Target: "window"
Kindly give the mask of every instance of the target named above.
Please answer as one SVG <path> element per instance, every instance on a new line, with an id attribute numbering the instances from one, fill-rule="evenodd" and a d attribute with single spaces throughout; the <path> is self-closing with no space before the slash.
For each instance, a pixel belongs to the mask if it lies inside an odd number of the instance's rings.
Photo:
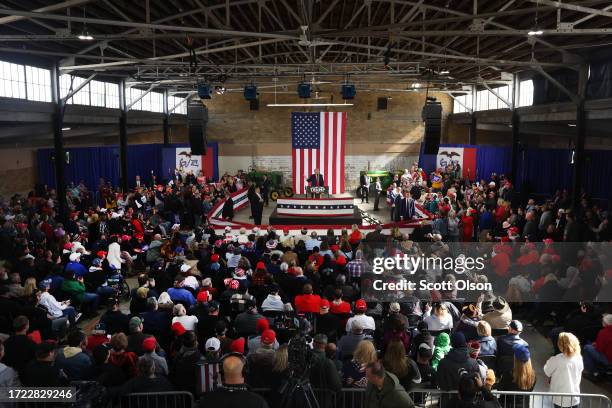
<path id="1" fill-rule="evenodd" d="M 25 69 L 24 71 L 24 66 L 7 62 L 0 61 L 0 96 L 12 98 L 17 98 L 26 99 Z"/>
<path id="2" fill-rule="evenodd" d="M 531 80 L 520 81 L 519 90 L 519 102 L 518 107 L 526 106 L 531 106 L 533 103 L 533 93 L 534 95 L 533 81 Z"/>
<path id="3" fill-rule="evenodd" d="M 91 105 L 94 106 L 105 107 L 105 83 L 100 81 L 96 81 L 92 80 L 90 83 L 90 91 Z"/>
<path id="4" fill-rule="evenodd" d="M 187 111 L 187 103 L 184 102 L 184 98 L 173 96 L 169 96 L 168 99 L 168 109 L 170 110 L 175 107 L 177 107 L 172 111 L 169 113 L 173 114 L 182 114 L 186 115 Z"/>
<path id="5" fill-rule="evenodd" d="M 141 97 L 140 96 L 145 92 L 141 90 L 136 88 L 129 88 L 129 90 L 126 90 L 127 96 L 128 96 L 127 100 L 127 104 L 128 106 L 133 105 L 131 107 L 130 109 L 135 110 L 143 110 L 143 99 L 145 98 L 139 99 Z M 133 104 L 132 103 L 137 100 L 138 100 L 137 102 L 132 105 Z"/>
<path id="6" fill-rule="evenodd" d="M 106 93 L 105 102 L 105 106 L 108 108 L 112 108 L 119 109 L 119 88 L 118 84 L 110 83 L 105 83 L 105 95 Z"/>
<path id="7" fill-rule="evenodd" d="M 62 98 L 66 97 L 70 92 L 75 90 L 82 84 L 87 80 L 80 77 L 68 75 L 60 75 L 60 94 Z M 65 103 L 70 104 L 90 105 L 90 83 L 88 83 L 74 95 Z"/>
<path id="8" fill-rule="evenodd" d="M 454 106 L 453 111 L 456 113 L 460 113 L 469 112 L 469 107 L 471 110 L 472 104 L 472 98 L 471 93 L 463 95 L 457 96 L 455 101 L 454 102 Z"/>
<path id="9" fill-rule="evenodd" d="M 27 95 L 27 99 L 29 100 L 45 102 L 51 102 L 51 75 L 50 70 L 29 66 L 25 66 L 26 87 Z"/>
<path id="10" fill-rule="evenodd" d="M 164 109 L 163 103 L 164 97 L 163 99 L 163 94 L 158 92 L 151 92 L 150 95 L 151 107 L 150 111 L 156 112 L 163 113 L 163 107 Z"/>

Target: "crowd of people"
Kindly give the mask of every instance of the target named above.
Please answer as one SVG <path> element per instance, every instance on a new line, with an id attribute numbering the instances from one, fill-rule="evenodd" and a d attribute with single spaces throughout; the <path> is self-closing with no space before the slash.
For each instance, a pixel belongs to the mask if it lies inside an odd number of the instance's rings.
<path id="1" fill-rule="evenodd" d="M 380 227 L 365 233 L 356 225 L 337 234 L 333 229 L 323 236 L 304 228 L 298 232 L 258 227 L 220 230 L 207 223 L 206 214 L 218 200 L 250 184 L 261 199 L 260 189 L 239 176 L 224 175 L 219 183 L 208 183 L 200 176 L 175 174 L 172 180 L 154 187 L 139 186 L 124 196 L 103 182 L 94 198 L 77 186 L 69 197 L 70 212 L 65 218 L 55 212 L 57 207 L 53 191 L 32 192 L 26 199 L 16 196 L 1 205 L 0 332 L 8 335 L 0 345 L 0 386 L 59 386 L 75 381 L 96 381 L 110 398 L 135 392 L 188 391 L 208 405 L 256 407 L 280 406 L 295 367 L 289 340 L 302 337 L 310 345 L 308 379 L 319 394 L 319 404 L 332 407 L 341 388 L 364 389 L 364 407 L 404 407 L 422 403 L 412 391 L 417 387 L 460 392 L 448 401 L 456 407 L 497 406 L 505 401 L 494 396 L 491 390 L 532 391 L 536 382 L 530 347 L 522 336 L 527 321 L 518 318 L 519 307 L 547 291 L 579 291 L 594 302 L 607 283 L 602 261 L 587 244 L 575 258 L 561 256 L 546 249 L 539 251 L 532 243 L 609 241 L 608 214 L 585 198 L 577 209 L 571 209 L 565 192 L 541 204 L 517 202 L 510 180 L 492 175 L 491 180 L 472 183 L 459 177 L 459 171 L 440 172 L 440 179 L 427 177 L 417 168 L 416 174 L 399 178 L 391 189 L 420 204 L 433 216 L 430 234 L 410 237 L 396 227 L 387 232 Z M 433 293 L 425 300 L 406 295 L 401 302 L 364 301 L 361 279 L 370 267 L 371 243 L 378 242 L 407 251 L 419 237 L 436 251 L 449 251 L 448 242 L 495 242 L 516 249 L 488 254 L 496 275 L 513 289 L 502 294 L 486 292 L 475 301 L 460 300 L 455 291 Z M 545 363 L 544 372 L 550 379 L 549 391 L 579 393 L 583 371 L 593 376 L 605 375 L 612 361 L 612 315 L 606 314 L 606 304 L 566 303 L 570 313 L 555 313 L 563 308 L 538 308 L 537 318 L 554 322 L 550 336 L 557 353 Z M 576 398 L 554 397 L 556 407 L 578 406 Z M 120 283 L 135 275 L 137 284 L 126 292 Z M 452 277 L 454 271 L 441 269 L 433 279 Z M 263 398 L 249 388 L 268 390 Z"/>

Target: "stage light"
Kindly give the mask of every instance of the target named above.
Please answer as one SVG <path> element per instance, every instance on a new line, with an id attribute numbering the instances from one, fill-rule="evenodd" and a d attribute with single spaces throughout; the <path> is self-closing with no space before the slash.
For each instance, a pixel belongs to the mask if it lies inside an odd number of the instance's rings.
<path id="1" fill-rule="evenodd" d="M 342 98 L 345 100 L 349 99 L 353 99 L 356 95 L 356 89 L 354 84 L 344 84 L 341 86 L 341 90 Z"/>
<path id="2" fill-rule="evenodd" d="M 221 95 L 223 95 L 225 92 L 226 88 L 223 86 L 216 86 L 215 89 L 216 94 Z"/>
<path id="3" fill-rule="evenodd" d="M 79 40 L 88 41 L 94 40 L 94 37 L 91 35 L 86 31 L 84 31 L 84 32 L 78 35 L 77 37 Z"/>
<path id="4" fill-rule="evenodd" d="M 64 131 L 68 131 L 72 129 L 69 127 L 64 127 L 60 130 Z"/>
<path id="5" fill-rule="evenodd" d="M 541 30 L 532 30 L 528 32 L 529 37 L 530 36 L 539 36 L 543 34 L 543 31 Z"/>
<path id="6" fill-rule="evenodd" d="M 250 101 L 257 100 L 258 93 L 257 92 L 257 87 L 254 85 L 248 85 L 244 87 L 244 91 L 243 93 L 245 100 Z"/>
<path id="7" fill-rule="evenodd" d="M 201 99 L 211 99 L 212 95 L 212 90 L 209 84 L 198 84 L 197 89 L 198 97 Z"/>
<path id="8" fill-rule="evenodd" d="M 578 125 L 571 123 L 569 123 L 568 126 L 571 127 L 575 127 Z"/>
<path id="9" fill-rule="evenodd" d="M 417 89 L 421 87 L 421 84 L 419 83 L 413 83 L 412 85 L 412 89 L 413 88 Z"/>
<path id="10" fill-rule="evenodd" d="M 343 104 L 337 103 L 282 103 L 278 104 L 267 104 L 266 107 L 339 107 L 344 106 L 349 107 L 354 105 L 351 103 L 341 103 Z"/>
<path id="11" fill-rule="evenodd" d="M 311 94 L 311 84 L 306 82 L 302 82 L 297 86 L 298 96 L 301 98 L 307 99 L 310 98 Z"/>
<path id="12" fill-rule="evenodd" d="M 450 71 L 445 69 L 441 71 L 438 73 L 441 75 L 446 75 L 450 74 Z"/>

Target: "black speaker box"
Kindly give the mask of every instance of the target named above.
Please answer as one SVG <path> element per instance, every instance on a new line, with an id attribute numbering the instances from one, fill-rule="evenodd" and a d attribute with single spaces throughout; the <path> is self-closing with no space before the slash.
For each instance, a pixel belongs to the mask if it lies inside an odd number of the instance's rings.
<path id="1" fill-rule="evenodd" d="M 380 110 L 387 110 L 387 105 L 388 101 L 387 97 L 379 97 L 377 100 L 377 109 Z"/>
<path id="2" fill-rule="evenodd" d="M 191 100 L 187 107 L 188 130 L 190 147 L 192 155 L 205 155 L 207 145 L 206 130 L 208 118 L 208 109 L 198 100 Z"/>
<path id="3" fill-rule="evenodd" d="M 440 103 L 427 103 L 423 108 L 422 113 L 422 117 L 425 123 L 424 130 L 424 154 L 437 154 L 439 149 L 441 132 L 442 107 Z"/>
<path id="4" fill-rule="evenodd" d="M 258 99 L 254 99 L 249 101 L 250 105 L 250 110 L 253 111 L 258 111 L 259 109 L 259 101 Z"/>

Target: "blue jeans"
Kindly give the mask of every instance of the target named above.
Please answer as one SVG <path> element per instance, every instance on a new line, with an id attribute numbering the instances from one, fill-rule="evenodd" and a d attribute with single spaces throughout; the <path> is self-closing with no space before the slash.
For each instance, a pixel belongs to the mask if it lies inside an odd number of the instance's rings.
<path id="1" fill-rule="evenodd" d="M 100 299 L 98 294 L 86 292 L 83 296 L 82 304 L 83 308 L 87 308 L 88 312 L 94 313 L 97 311 L 99 304 Z"/>
<path id="2" fill-rule="evenodd" d="M 97 296 L 98 294 L 102 301 L 104 301 L 115 295 L 115 291 L 112 287 L 108 286 L 101 286 L 96 289 Z"/>
<path id="3" fill-rule="evenodd" d="M 62 312 L 62 317 L 67 317 L 69 322 L 71 326 L 74 326 L 75 322 L 76 311 L 74 307 L 70 306 L 67 306 Z"/>
<path id="4" fill-rule="evenodd" d="M 596 373 L 600 370 L 597 369 L 607 368 L 610 364 L 608 360 L 605 355 L 596 350 L 593 344 L 587 344 L 584 348 L 582 352 L 585 371 L 592 373 Z"/>

